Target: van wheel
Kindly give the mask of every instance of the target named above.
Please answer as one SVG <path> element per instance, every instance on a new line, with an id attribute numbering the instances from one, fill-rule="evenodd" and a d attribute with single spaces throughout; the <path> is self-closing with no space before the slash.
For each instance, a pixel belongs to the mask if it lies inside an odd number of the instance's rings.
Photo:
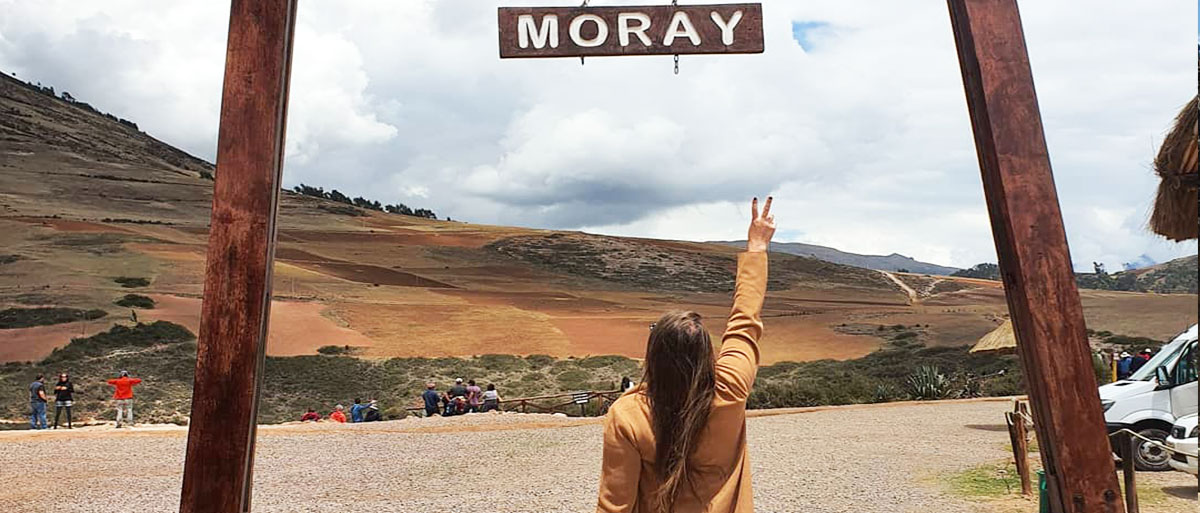
<path id="1" fill-rule="evenodd" d="M 1163 448 L 1139 439 L 1140 442 L 1134 455 L 1135 469 L 1142 471 L 1161 471 L 1170 470 L 1170 453 Z M 1147 428 L 1137 432 L 1142 436 L 1156 441 L 1164 444 L 1168 434 L 1165 430 L 1155 428 Z"/>

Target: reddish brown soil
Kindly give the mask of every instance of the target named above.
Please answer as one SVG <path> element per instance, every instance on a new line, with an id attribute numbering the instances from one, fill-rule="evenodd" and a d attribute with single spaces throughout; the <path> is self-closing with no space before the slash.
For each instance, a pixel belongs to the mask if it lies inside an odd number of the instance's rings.
<path id="1" fill-rule="evenodd" d="M 360 333 L 338 326 L 335 322 L 320 313 L 327 307 L 320 303 L 273 301 L 271 308 L 271 320 L 267 345 L 267 353 L 272 356 L 284 356 L 314 354 L 319 347 L 326 345 L 347 345 L 359 347 L 370 347 L 374 342 Z M 151 295 L 157 304 L 155 309 L 143 311 L 139 315 L 142 321 L 165 320 L 184 325 L 194 333 L 198 333 L 201 302 L 200 298 L 189 298 L 166 295 Z"/>
<path id="2" fill-rule="evenodd" d="M 289 241 L 304 242 L 329 242 L 349 244 L 375 244 L 454 247 L 475 248 L 480 247 L 497 238 L 497 235 L 483 232 L 460 232 L 430 233 L 413 230 L 403 232 L 387 230 L 372 230 L 351 232 L 343 231 L 289 231 L 281 233 L 281 241 L 283 234 L 287 236 Z"/>
<path id="3" fill-rule="evenodd" d="M 9 217 L 5 219 L 26 223 L 33 225 L 40 225 L 52 228 L 58 231 L 66 232 L 85 233 L 128 233 L 131 231 L 121 227 L 109 224 L 104 224 L 82 221 L 64 219 L 17 217 Z"/>
<path id="4" fill-rule="evenodd" d="M 88 322 L 81 326 L 79 322 L 49 326 L 0 330 L 0 362 L 19 361 L 38 361 L 50 354 L 54 349 L 66 345 L 73 337 L 88 336 L 107 330 L 111 325 L 112 320 L 108 317 Z"/>
<path id="5" fill-rule="evenodd" d="M 451 285 L 405 272 L 372 265 L 367 265 L 341 262 L 286 261 L 295 266 L 344 279 L 361 283 L 383 285 L 413 287 L 438 288 L 454 288 Z"/>

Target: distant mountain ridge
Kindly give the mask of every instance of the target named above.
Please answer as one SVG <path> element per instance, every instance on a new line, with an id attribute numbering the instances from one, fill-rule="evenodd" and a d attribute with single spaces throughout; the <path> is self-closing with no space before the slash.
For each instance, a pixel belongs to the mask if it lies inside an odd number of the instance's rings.
<path id="1" fill-rule="evenodd" d="M 960 270 L 957 268 L 918 261 L 910 257 L 896 253 L 888 255 L 867 255 L 845 252 L 834 248 L 817 245 L 801 243 L 791 243 L 771 242 L 771 250 L 801 256 L 806 256 L 833 263 L 871 269 L 887 271 L 905 271 L 922 274 L 948 275 Z M 745 245 L 746 241 L 714 241 L 711 243 L 735 246 Z"/>

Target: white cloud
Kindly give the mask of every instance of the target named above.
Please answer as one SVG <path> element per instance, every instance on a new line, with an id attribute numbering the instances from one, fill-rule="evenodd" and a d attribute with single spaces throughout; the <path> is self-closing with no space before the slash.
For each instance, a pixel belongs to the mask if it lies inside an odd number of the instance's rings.
<path id="1" fill-rule="evenodd" d="M 361 0 L 353 2 L 301 1 L 294 61 L 286 179 L 436 210 L 455 219 L 683 239 L 730 239 L 744 235 L 744 202 L 752 195 L 776 194 L 781 238 L 830 245 L 848 251 L 907 254 L 920 259 L 962 266 L 995 258 L 948 15 L 942 2 L 844 2 L 828 0 L 764 1 L 766 54 L 737 56 L 684 56 L 676 77 L 669 57 L 533 60 L 498 60 L 494 6 L 466 0 Z M 1159 261 L 1196 251 L 1195 244 L 1170 244 L 1143 229 L 1156 183 L 1148 165 L 1176 110 L 1195 93 L 1195 2 L 1179 0 L 1146 3 L 1043 1 L 1023 3 L 1021 7 L 1068 235 L 1077 265 L 1103 260 L 1111 269 L 1145 254 Z M 0 0 L 0 69 L 55 85 L 194 153 L 213 158 L 229 3 L 194 0 L 159 3 L 108 0 L 91 2 Z M 807 35 L 812 47 L 807 53 L 792 38 L 792 22 L 824 23 Z M 505 4 L 541 4 L 539 0 L 514 0 Z"/>

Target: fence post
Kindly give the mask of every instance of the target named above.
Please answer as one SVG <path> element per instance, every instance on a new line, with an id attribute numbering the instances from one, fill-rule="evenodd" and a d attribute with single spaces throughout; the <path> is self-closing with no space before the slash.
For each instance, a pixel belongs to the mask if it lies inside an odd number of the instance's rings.
<path id="1" fill-rule="evenodd" d="M 1014 457 L 1014 461 L 1021 484 L 1021 492 L 1024 497 L 1032 495 L 1026 431 L 1024 418 L 1019 410 L 1005 413 Z"/>
<path id="2" fill-rule="evenodd" d="M 1139 513 L 1135 472 L 1136 470 L 1135 456 L 1139 440 L 1127 431 L 1120 433 L 1120 438 L 1118 445 L 1121 454 L 1126 508 L 1127 513 Z"/>
<path id="3" fill-rule="evenodd" d="M 1018 411 L 1016 415 L 1016 428 L 1019 450 L 1018 472 L 1021 479 L 1022 494 L 1026 496 L 1032 495 L 1031 476 L 1028 454 L 1028 433 L 1025 421 L 1026 415 L 1026 405 L 1023 403 L 1018 403 Z"/>

